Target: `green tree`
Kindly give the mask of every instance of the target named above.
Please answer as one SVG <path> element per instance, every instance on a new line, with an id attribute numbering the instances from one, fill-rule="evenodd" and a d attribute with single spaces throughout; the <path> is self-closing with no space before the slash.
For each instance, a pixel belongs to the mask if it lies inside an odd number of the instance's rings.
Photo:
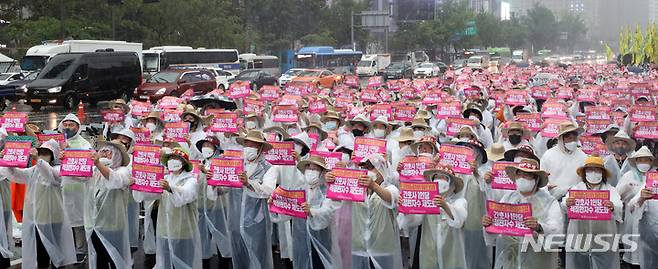
<path id="1" fill-rule="evenodd" d="M 494 47 L 501 46 L 503 42 L 502 38 L 503 32 L 502 23 L 499 18 L 492 14 L 488 13 L 480 13 L 476 16 L 477 36 L 483 47 Z"/>
<path id="2" fill-rule="evenodd" d="M 521 22 L 518 18 L 511 18 L 513 19 L 502 21 L 500 24 L 500 37 L 501 46 L 506 46 L 513 50 L 520 48 L 524 46 L 527 35 L 527 30 L 525 26 Z"/>
<path id="3" fill-rule="evenodd" d="M 577 46 L 583 43 L 585 36 L 587 32 L 587 28 L 583 19 L 580 15 L 572 12 L 568 12 L 561 18 L 558 24 L 559 30 L 560 32 L 564 32 L 568 35 L 566 40 L 560 40 L 561 46 L 569 51 L 571 51 Z"/>
<path id="4" fill-rule="evenodd" d="M 558 37 L 558 24 L 554 15 L 551 10 L 545 7 L 535 4 L 535 6 L 527 12 L 527 16 L 524 17 L 523 21 L 527 29 L 528 33 L 527 37 L 529 42 L 535 51 L 542 49 L 551 48 L 555 43 Z"/>

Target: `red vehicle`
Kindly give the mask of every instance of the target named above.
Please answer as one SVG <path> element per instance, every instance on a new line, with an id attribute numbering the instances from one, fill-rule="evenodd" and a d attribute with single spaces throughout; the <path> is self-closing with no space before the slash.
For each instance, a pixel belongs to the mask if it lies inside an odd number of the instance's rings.
<path id="1" fill-rule="evenodd" d="M 147 81 L 135 89 L 133 96 L 134 99 L 156 102 L 165 96 L 174 96 L 179 97 L 189 89 L 193 89 L 195 95 L 201 95 L 209 92 L 216 88 L 217 83 L 213 74 L 207 70 L 183 70 L 172 69 L 159 72 L 150 77 Z"/>

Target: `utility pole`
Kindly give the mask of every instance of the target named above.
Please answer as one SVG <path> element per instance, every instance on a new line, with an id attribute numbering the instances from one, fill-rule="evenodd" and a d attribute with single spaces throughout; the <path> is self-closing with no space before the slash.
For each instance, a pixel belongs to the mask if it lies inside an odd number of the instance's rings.
<path id="1" fill-rule="evenodd" d="M 65 5 L 65 0 L 60 0 L 59 2 L 61 3 L 59 4 L 60 10 L 60 37 L 63 41 L 65 38 L 65 34 L 66 36 L 65 29 L 64 21 L 65 15 L 65 8 L 64 3 Z"/>
<path id="2" fill-rule="evenodd" d="M 113 9 L 115 9 L 113 5 L 110 5 L 111 18 L 112 24 L 112 40 L 116 40 L 116 35 L 115 20 L 115 15 L 114 17 L 115 10 Z"/>
<path id="3" fill-rule="evenodd" d="M 351 15 L 350 17 L 351 21 L 351 25 L 350 23 L 351 29 L 350 27 L 351 33 L 351 38 L 352 50 L 355 51 L 354 31 L 354 14 L 352 9 L 350 13 Z"/>

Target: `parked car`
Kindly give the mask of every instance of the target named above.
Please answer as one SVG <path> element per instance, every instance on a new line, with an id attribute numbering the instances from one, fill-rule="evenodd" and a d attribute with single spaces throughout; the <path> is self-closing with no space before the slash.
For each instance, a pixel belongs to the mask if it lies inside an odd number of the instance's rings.
<path id="1" fill-rule="evenodd" d="M 20 100 L 18 99 L 24 98 L 27 91 L 27 84 L 32 81 L 38 76 L 39 72 L 30 72 L 21 79 L 19 80 L 14 80 L 4 85 L 0 85 L 0 111 L 5 109 L 7 105 L 5 101 L 10 101 L 14 102 Z"/>
<path id="2" fill-rule="evenodd" d="M 485 55 L 475 55 L 477 56 L 472 56 L 468 59 L 467 63 L 467 67 L 475 68 L 480 69 L 485 69 L 489 68 L 490 61 L 490 57 Z"/>
<path id="3" fill-rule="evenodd" d="M 435 77 L 439 76 L 440 72 L 441 72 L 439 66 L 434 63 L 426 62 L 428 63 L 423 63 L 419 65 L 415 70 L 414 68 L 414 77 L 419 78 Z"/>
<path id="4" fill-rule="evenodd" d="M 383 77 L 386 79 L 393 79 L 412 78 L 413 74 L 413 70 L 411 64 L 407 62 L 397 62 L 390 64 L 384 71 Z"/>
<path id="5" fill-rule="evenodd" d="M 205 94 L 216 88 L 216 81 L 214 76 L 210 71 L 203 69 L 197 70 L 175 69 L 169 69 L 157 73 L 152 76 L 144 83 L 135 89 L 133 96 L 136 99 L 144 101 L 156 102 L 165 96 L 179 96 L 188 90 L 193 89 L 195 95 L 200 95 Z"/>
<path id="6" fill-rule="evenodd" d="M 235 81 L 249 81 L 252 89 L 255 91 L 259 89 L 264 85 L 278 85 L 278 81 L 276 77 L 264 71 L 260 70 L 245 70 L 240 73 L 232 80 L 230 80 L 231 83 Z"/>
<path id="7" fill-rule="evenodd" d="M 142 83 L 142 72 L 139 57 L 136 52 L 122 52 L 104 51 L 89 53 L 64 53 L 53 56 L 40 72 L 35 80 L 27 84 L 26 103 L 36 110 L 48 105 L 62 105 L 67 109 L 76 108 L 80 100 L 93 104 L 99 101 L 121 98 L 129 101 L 132 91 Z"/>
<path id="8" fill-rule="evenodd" d="M 455 70 L 463 68 L 467 66 L 467 60 L 465 59 L 455 59 L 450 66 L 451 69 Z"/>
<path id="9" fill-rule="evenodd" d="M 22 73 L 3 73 L 1 74 L 0 75 L 0 85 L 5 85 L 13 81 L 20 80 L 22 80 L 24 76 Z"/>
<path id="10" fill-rule="evenodd" d="M 217 84 L 216 88 L 224 90 L 228 89 L 230 85 L 230 81 L 236 77 L 231 73 L 220 68 L 207 68 L 213 75 L 214 76 L 217 83 Z"/>
<path id="11" fill-rule="evenodd" d="M 328 88 L 332 88 L 338 84 L 342 81 L 342 76 L 335 74 L 329 70 L 323 69 L 307 69 L 298 76 L 291 81 L 291 83 L 310 84 L 320 87 Z"/>
<path id="12" fill-rule="evenodd" d="M 303 72 L 306 69 L 298 68 L 293 68 L 291 69 L 290 69 L 283 74 L 281 76 L 279 79 L 279 85 L 284 86 L 293 79 Z"/>
<path id="13" fill-rule="evenodd" d="M 439 67 L 440 71 L 440 73 L 444 73 L 448 68 L 448 65 L 444 64 L 446 63 L 440 62 L 436 62 L 435 64 Z"/>

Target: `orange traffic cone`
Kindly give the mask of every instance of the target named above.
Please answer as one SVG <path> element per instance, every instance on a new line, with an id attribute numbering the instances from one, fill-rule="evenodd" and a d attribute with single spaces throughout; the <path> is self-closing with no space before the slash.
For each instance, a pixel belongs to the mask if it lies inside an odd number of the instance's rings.
<path id="1" fill-rule="evenodd" d="M 77 116 L 81 123 L 85 121 L 86 118 L 84 109 L 84 105 L 81 101 L 78 106 L 77 115 Z"/>

